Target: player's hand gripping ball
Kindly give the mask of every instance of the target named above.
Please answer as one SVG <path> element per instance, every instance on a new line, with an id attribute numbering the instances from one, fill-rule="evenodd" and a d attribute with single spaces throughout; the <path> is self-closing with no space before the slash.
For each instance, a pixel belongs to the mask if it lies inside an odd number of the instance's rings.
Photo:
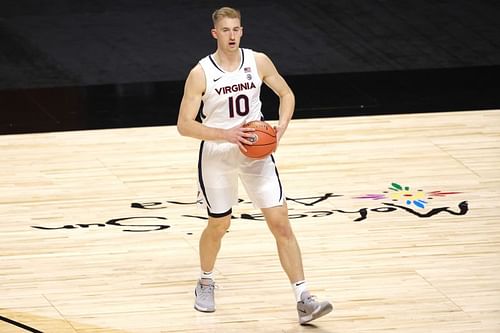
<path id="1" fill-rule="evenodd" d="M 250 145 L 243 145 L 247 150 L 246 152 L 242 150 L 240 151 L 248 157 L 255 159 L 262 159 L 266 157 L 272 153 L 275 149 L 277 144 L 276 137 L 276 132 L 274 128 L 266 122 L 262 121 L 252 121 L 243 125 L 243 127 L 248 127 L 253 128 L 256 130 L 250 133 L 254 136 L 246 139 L 254 144 Z"/>

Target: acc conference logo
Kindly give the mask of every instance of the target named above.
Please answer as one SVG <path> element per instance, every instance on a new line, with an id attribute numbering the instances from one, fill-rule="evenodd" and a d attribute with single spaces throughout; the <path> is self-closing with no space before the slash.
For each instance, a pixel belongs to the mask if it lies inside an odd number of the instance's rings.
<path id="1" fill-rule="evenodd" d="M 441 198 L 463 193 L 461 192 L 446 192 L 438 190 L 427 192 L 420 189 L 415 190 L 406 185 L 402 185 L 398 183 L 391 183 L 387 190 L 380 193 L 359 195 L 352 198 L 369 202 L 376 201 L 379 206 L 346 210 L 335 206 L 334 198 L 343 197 L 343 195 L 331 193 L 315 196 L 295 198 L 291 197 L 286 197 L 289 207 L 289 216 L 290 220 L 309 218 L 322 218 L 337 214 L 341 214 L 351 216 L 353 222 L 365 222 L 373 214 L 400 212 L 419 218 L 430 218 L 438 214 L 446 214 L 458 216 L 466 215 L 469 209 L 467 201 L 458 202 L 455 207 L 434 205 L 437 197 Z M 108 227 L 120 227 L 125 232 L 149 232 L 169 229 L 170 225 L 162 223 L 169 219 L 163 216 L 135 216 L 112 219 L 107 222 L 83 224 L 70 224 L 56 227 L 42 226 L 32 226 L 32 228 L 43 230 L 76 229 L 95 227 L 99 228 Z M 147 202 L 141 203 L 135 202 L 131 204 L 131 208 L 143 210 L 161 210 L 174 205 L 196 206 L 196 202 L 167 201 Z M 264 220 L 263 214 L 258 213 L 252 214 L 242 213 L 238 215 L 233 215 L 232 220 Z M 191 215 L 180 215 L 185 218 L 201 219 L 206 220 L 207 216 Z M 328 204 L 328 208 L 314 209 L 319 203 Z M 251 202 L 240 199 L 240 204 L 251 204 Z M 140 223 L 147 220 L 148 224 Z M 156 223 L 150 224 L 153 219 Z M 433 205 L 429 204 L 432 200 Z"/>
<path id="2" fill-rule="evenodd" d="M 420 189 L 416 190 L 411 190 L 409 186 L 404 186 L 397 183 L 392 183 L 389 189 L 392 192 L 384 191 L 383 194 L 367 194 L 363 196 L 356 197 L 354 198 L 361 199 L 367 199 L 378 200 L 387 199 L 388 197 L 394 201 L 402 202 L 411 207 L 412 206 L 419 208 L 425 208 L 428 203 L 427 199 L 433 200 L 436 197 L 444 197 L 450 195 L 463 193 L 461 192 L 447 192 L 437 191 L 427 192 L 427 193 Z"/>

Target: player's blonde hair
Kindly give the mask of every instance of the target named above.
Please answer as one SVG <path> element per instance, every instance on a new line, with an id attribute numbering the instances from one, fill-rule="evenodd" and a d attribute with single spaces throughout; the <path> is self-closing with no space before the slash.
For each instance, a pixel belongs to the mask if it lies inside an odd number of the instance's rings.
<path id="1" fill-rule="evenodd" d="M 220 19 L 225 18 L 236 18 L 240 20 L 241 23 L 241 14 L 239 10 L 229 7 L 222 7 L 220 8 L 215 10 L 212 15 L 213 24 L 215 25 Z"/>

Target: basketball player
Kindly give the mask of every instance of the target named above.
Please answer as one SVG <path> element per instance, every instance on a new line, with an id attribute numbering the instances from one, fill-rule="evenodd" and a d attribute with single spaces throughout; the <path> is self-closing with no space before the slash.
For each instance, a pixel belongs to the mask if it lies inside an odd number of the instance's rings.
<path id="1" fill-rule="evenodd" d="M 299 322 L 303 324 L 329 313 L 333 306 L 328 302 L 318 302 L 309 292 L 305 281 L 300 250 L 289 221 L 287 206 L 274 160 L 272 155 L 260 160 L 251 159 L 243 155 L 238 148 L 245 149 L 243 144 L 249 144 L 253 129 L 241 127 L 245 122 L 264 119 L 261 112 L 260 89 L 262 81 L 273 90 L 280 100 L 278 125 L 276 127 L 278 143 L 286 130 L 293 113 L 295 102 L 293 92 L 265 54 L 239 47 L 243 31 L 239 10 L 226 7 L 215 10 L 212 16 L 214 26 L 210 33 L 217 43 L 216 52 L 200 60 L 190 72 L 185 83 L 184 93 L 180 106 L 177 127 L 180 134 L 202 140 L 200 145 L 198 167 L 199 201 L 208 209 L 208 223 L 201 236 L 199 243 L 201 274 L 195 289 L 195 309 L 204 312 L 215 312 L 214 291 L 214 266 L 221 244 L 221 240 L 230 226 L 232 209 L 238 198 L 238 177 L 240 178 L 253 204 L 261 210 L 276 241 L 280 262 L 292 285 L 296 297 Z M 203 106 L 200 112 L 201 122 L 196 120 L 202 101 Z"/>

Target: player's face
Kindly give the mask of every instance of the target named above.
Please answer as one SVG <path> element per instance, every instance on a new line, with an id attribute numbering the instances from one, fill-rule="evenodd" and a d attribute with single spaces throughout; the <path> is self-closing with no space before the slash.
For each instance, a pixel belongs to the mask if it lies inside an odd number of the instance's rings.
<path id="1" fill-rule="evenodd" d="M 217 22 L 215 26 L 212 30 L 212 35 L 217 41 L 218 47 L 226 51 L 234 51 L 239 49 L 240 42 L 243 32 L 243 28 L 239 19 L 235 18 L 222 18 Z"/>

